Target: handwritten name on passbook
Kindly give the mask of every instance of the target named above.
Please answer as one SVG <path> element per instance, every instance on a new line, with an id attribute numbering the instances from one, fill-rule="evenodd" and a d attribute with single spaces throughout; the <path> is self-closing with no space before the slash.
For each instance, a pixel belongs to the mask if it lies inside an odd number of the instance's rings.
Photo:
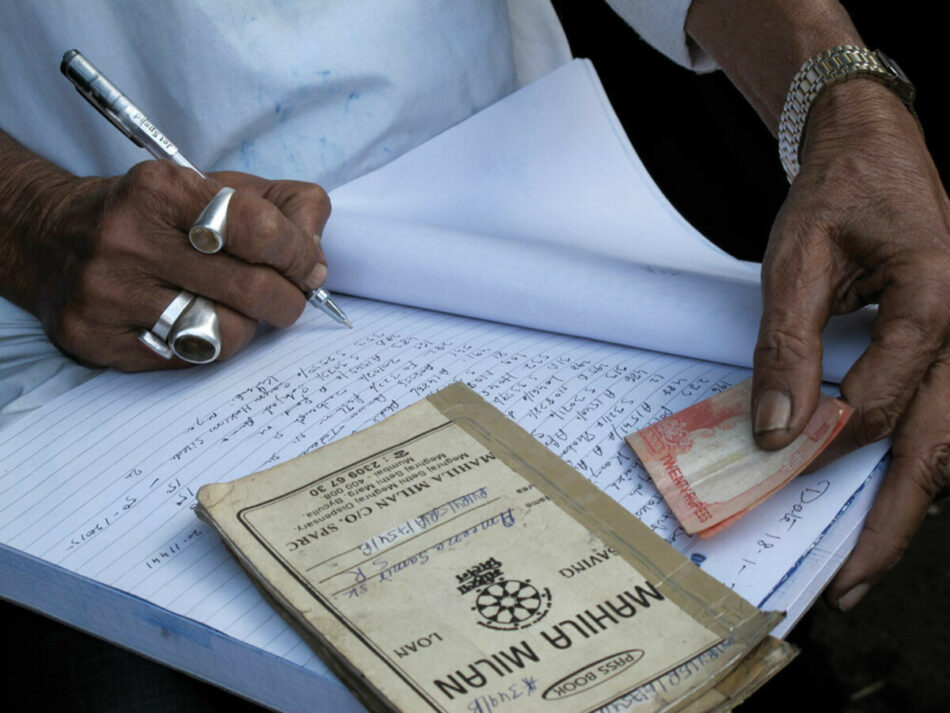
<path id="1" fill-rule="evenodd" d="M 799 474 L 826 448 L 847 422 L 854 409 L 837 399 L 821 394 L 817 409 L 801 434 L 789 446 L 777 451 L 764 451 L 754 441 L 751 423 L 751 378 L 626 437 L 673 512 L 688 533 L 708 537 L 735 522 Z"/>
<path id="2" fill-rule="evenodd" d="M 213 524 L 250 574 L 331 668 L 372 711 L 486 711 L 500 701 L 511 711 L 593 712 L 608 704 L 616 710 L 704 710 L 751 689 L 748 675 L 735 685 L 737 663 L 755 661 L 756 680 L 782 666 L 791 656 L 783 645 L 766 661 L 760 645 L 782 615 L 760 611 L 695 567 L 635 518 L 467 387 L 456 383 L 357 434 L 272 469 L 227 483 L 201 487 L 198 514 Z M 597 567 L 566 579 L 561 572 L 586 556 L 609 553 Z"/>

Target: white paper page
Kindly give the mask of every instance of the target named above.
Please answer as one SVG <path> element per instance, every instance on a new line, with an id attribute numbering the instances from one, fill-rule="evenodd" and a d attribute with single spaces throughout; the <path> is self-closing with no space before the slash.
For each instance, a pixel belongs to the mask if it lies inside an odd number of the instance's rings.
<path id="1" fill-rule="evenodd" d="M 879 463 L 859 491 L 854 494 L 844 509 L 827 528 L 810 552 L 798 562 L 788 574 L 783 582 L 758 605 L 762 608 L 787 611 L 787 617 L 773 630 L 772 635 L 783 638 L 815 602 L 831 579 L 844 563 L 856 544 L 863 527 L 865 518 L 883 481 L 889 462 L 888 458 Z"/>
<path id="2" fill-rule="evenodd" d="M 625 134 L 589 60 L 574 60 L 381 168 L 333 191 L 334 207 L 345 212 L 459 232 L 501 237 L 538 245 L 578 247 L 592 253 L 633 262 L 755 281 L 758 267 L 733 258 L 708 241 L 677 213 L 649 176 Z"/>
<path id="3" fill-rule="evenodd" d="M 329 288 L 345 293 L 750 367 L 761 311 L 758 265 L 737 261 L 707 241 L 675 211 L 652 181 L 626 137 L 589 62 L 578 59 L 499 102 L 376 171 L 333 191 L 334 211 L 323 236 L 330 267 Z M 825 378 L 837 382 L 867 345 L 872 313 L 834 319 L 825 336 Z"/>
<path id="4" fill-rule="evenodd" d="M 344 292 L 382 300 L 720 362 L 751 368 L 761 312 L 760 285 L 631 263 L 564 246 L 539 246 L 492 236 L 459 233 L 418 224 L 406 224 L 336 212 L 337 227 L 345 227 L 347 250 L 338 253 L 327 250 L 332 269 L 348 276 L 341 286 Z M 838 383 L 867 345 L 874 311 L 866 310 L 832 320 L 825 332 L 825 379 Z"/>
<path id="5" fill-rule="evenodd" d="M 0 542 L 131 593 L 297 663 L 322 668 L 301 640 L 267 605 L 214 534 L 190 511 L 202 483 L 234 479 L 293 457 L 372 424 L 450 382 L 464 380 L 678 548 L 688 553 L 700 551 L 681 529 L 624 442 L 623 435 L 746 377 L 746 370 L 590 341 L 373 302 L 346 300 L 356 330 L 329 328 L 325 319 L 311 310 L 296 329 L 271 333 L 255 342 L 243 358 L 200 370 L 132 375 L 109 373 L 74 390 L 4 432 L 0 444 Z M 756 558 L 762 523 L 779 524 L 800 498 L 798 480 L 719 538 L 702 543 L 703 567 L 753 601 L 780 579 L 863 480 L 876 461 L 874 454 L 853 466 L 827 475 L 828 487 L 754 568 L 737 572 L 740 560 Z M 566 563 L 568 578 L 572 567 L 597 566 L 590 563 Z"/>

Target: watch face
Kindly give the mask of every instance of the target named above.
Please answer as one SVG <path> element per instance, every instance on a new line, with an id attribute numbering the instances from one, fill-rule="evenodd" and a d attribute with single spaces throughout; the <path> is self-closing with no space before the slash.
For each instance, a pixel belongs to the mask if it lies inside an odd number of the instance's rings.
<path id="1" fill-rule="evenodd" d="M 905 72 L 900 67 L 895 60 L 892 59 L 881 50 L 876 50 L 875 53 L 885 68 L 894 74 L 900 80 L 909 84 L 911 83 Z"/>
<path id="2" fill-rule="evenodd" d="M 905 103 L 909 105 L 913 104 L 915 98 L 916 90 L 913 84 L 905 73 L 895 61 L 880 50 L 876 50 L 875 53 L 885 68 L 894 75 L 895 83 L 893 88 Z"/>

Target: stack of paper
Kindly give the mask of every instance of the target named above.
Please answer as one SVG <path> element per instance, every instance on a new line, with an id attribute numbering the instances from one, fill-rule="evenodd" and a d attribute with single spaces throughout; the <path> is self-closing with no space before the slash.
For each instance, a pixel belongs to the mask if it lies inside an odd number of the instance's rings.
<path id="1" fill-rule="evenodd" d="M 283 711 L 309 711 L 316 696 L 332 711 L 360 710 L 359 704 L 267 603 L 192 508 L 200 485 L 240 477 L 279 464 L 372 424 L 456 380 L 466 383 L 700 567 L 752 603 L 801 612 L 832 573 L 841 543 L 854 535 L 880 473 L 873 472 L 884 446 L 853 454 L 823 472 L 799 478 L 725 532 L 708 542 L 686 535 L 622 437 L 746 378 L 760 310 L 756 271 L 709 246 L 660 196 L 627 143 L 590 65 L 578 60 L 370 175 L 333 193 L 334 215 L 324 237 L 335 290 L 377 299 L 340 298 L 357 329 L 339 330 L 313 309 L 289 330 L 263 332 L 240 357 L 204 369 L 133 375 L 105 373 L 0 433 L 0 595 Z M 841 375 L 867 342 L 866 314 L 829 327 L 826 372 Z M 595 562 L 594 555 L 572 562 L 567 572 L 584 572 Z"/>

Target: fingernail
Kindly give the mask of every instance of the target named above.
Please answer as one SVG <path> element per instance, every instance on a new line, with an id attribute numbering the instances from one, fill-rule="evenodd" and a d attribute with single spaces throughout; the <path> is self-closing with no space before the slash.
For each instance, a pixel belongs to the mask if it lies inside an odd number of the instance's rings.
<path id="1" fill-rule="evenodd" d="M 759 434 L 787 428 L 791 417 L 791 401 L 787 393 L 776 391 L 767 391 L 758 398 L 754 420 L 754 432 Z"/>
<path id="2" fill-rule="evenodd" d="M 326 264 L 318 263 L 309 275 L 307 279 L 307 285 L 309 289 L 315 289 L 324 283 L 327 275 L 327 269 Z M 313 233 L 313 240 L 317 247 L 321 247 L 322 233 Z"/>
<path id="3" fill-rule="evenodd" d="M 866 583 L 862 583 L 855 586 L 845 594 L 838 599 L 837 606 L 843 612 L 847 612 L 857 604 L 865 595 L 870 590 L 870 585 Z"/>
<path id="4" fill-rule="evenodd" d="M 321 285 L 322 285 L 326 278 L 327 274 L 327 265 L 320 263 L 318 263 L 309 275 L 306 282 L 309 289 L 315 289 Z"/>

